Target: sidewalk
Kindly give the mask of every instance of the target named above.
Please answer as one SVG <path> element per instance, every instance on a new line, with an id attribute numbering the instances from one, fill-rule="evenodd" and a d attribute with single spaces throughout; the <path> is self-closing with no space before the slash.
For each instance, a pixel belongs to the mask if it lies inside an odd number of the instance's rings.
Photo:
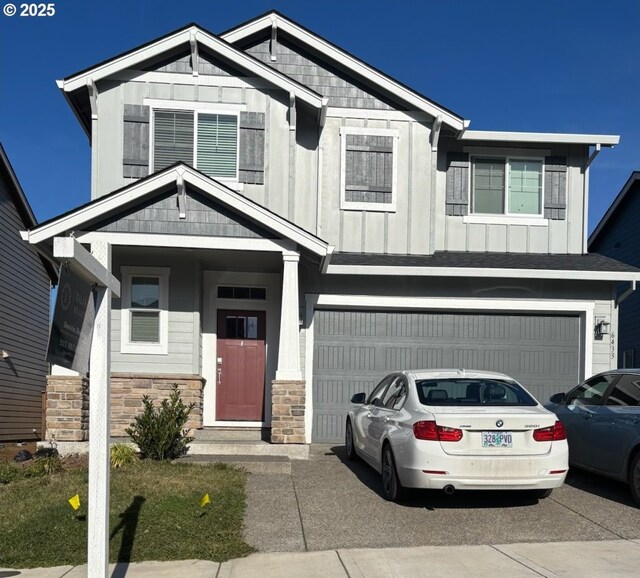
<path id="1" fill-rule="evenodd" d="M 171 578 L 177 576 L 193 578 L 276 578 L 321 577 L 380 578 L 412 576 L 494 578 L 502 576 L 512 578 L 533 576 L 624 577 L 635 575 L 640 567 L 640 540 L 613 540 L 615 541 L 535 543 L 488 546 L 433 546 L 402 548 L 352 549 L 311 552 L 261 553 L 219 564 L 206 561 L 151 562 L 112 566 L 111 578 Z M 27 578 L 80 578 L 86 576 L 86 565 L 26 570 L 0 569 L 0 578 L 15 576 Z"/>

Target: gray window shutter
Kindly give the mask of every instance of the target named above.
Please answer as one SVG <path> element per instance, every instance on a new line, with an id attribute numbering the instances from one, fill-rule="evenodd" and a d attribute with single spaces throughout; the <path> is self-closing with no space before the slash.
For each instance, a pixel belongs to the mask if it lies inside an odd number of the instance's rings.
<path id="1" fill-rule="evenodd" d="M 470 168 L 469 155 L 466 153 L 449 153 L 446 181 L 446 215 L 467 215 L 469 208 L 469 172 Z"/>
<path id="2" fill-rule="evenodd" d="M 393 202 L 392 192 L 393 178 L 393 136 L 382 136 L 346 134 L 345 166 L 345 201 L 349 202 L 382 203 L 389 204 Z"/>
<path id="3" fill-rule="evenodd" d="M 239 181 L 248 184 L 264 184 L 265 117 L 265 113 L 253 112 L 241 112 L 239 120 L 240 124 Z"/>
<path id="4" fill-rule="evenodd" d="M 149 172 L 149 106 L 136 105 L 124 104 L 123 131 L 123 176 L 127 178 L 141 178 L 147 176 Z"/>
<path id="5" fill-rule="evenodd" d="M 545 157 L 544 196 L 544 217 L 548 219 L 557 220 L 564 220 L 566 217 L 566 185 L 567 163 L 566 157 Z"/>

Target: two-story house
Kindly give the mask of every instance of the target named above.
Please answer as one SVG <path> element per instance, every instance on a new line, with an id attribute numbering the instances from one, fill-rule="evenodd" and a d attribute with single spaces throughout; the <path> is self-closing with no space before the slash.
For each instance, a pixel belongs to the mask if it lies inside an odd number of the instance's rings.
<path id="1" fill-rule="evenodd" d="M 399 368 L 457 367 L 504 371 L 519 380 L 541 399 L 615 363 L 615 352 L 605 328 L 617 326 L 614 285 L 640 279 L 640 270 L 585 251 L 589 167 L 600 149 L 618 144 L 617 136 L 469 131 L 469 121 L 372 67 L 277 12 L 271 12 L 217 36 L 193 24 L 59 81 L 59 86 L 89 138 L 92 149 L 92 201 L 31 230 L 27 239 L 47 250 L 55 236 L 72 234 L 83 243 L 108 242 L 112 248 L 111 270 L 122 281 L 122 296 L 112 303 L 112 433 L 121 435 L 144 393 L 159 395 L 175 382 L 199 404 L 193 426 L 268 427 L 275 443 L 334 442 L 342 439 L 346 410 L 353 393 L 370 390 L 386 373 Z M 55 424 L 60 439 L 83 439 L 82 424 Z M 58 377 L 49 383 L 74 384 L 83 396 L 85 377 Z"/>

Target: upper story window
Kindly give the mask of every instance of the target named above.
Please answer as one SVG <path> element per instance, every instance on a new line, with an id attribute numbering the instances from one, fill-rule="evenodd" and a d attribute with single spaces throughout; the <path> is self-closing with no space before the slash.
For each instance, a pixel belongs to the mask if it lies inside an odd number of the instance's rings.
<path id="1" fill-rule="evenodd" d="M 472 188 L 471 213 L 482 214 L 526 215 L 542 215 L 543 201 L 543 161 L 539 159 L 531 159 L 512 157 L 476 157 L 471 158 L 472 168 Z"/>
<path id="2" fill-rule="evenodd" d="M 233 113 L 222 114 L 198 111 L 154 109 L 153 114 L 153 172 L 159 171 L 181 160 L 213 178 L 234 180 L 238 180 L 238 115 Z"/>
<path id="3" fill-rule="evenodd" d="M 347 210 L 383 211 L 392 212 L 396 211 L 397 167 L 397 146 L 399 135 L 398 130 L 368 128 L 342 127 L 341 132 L 341 209 Z"/>
<path id="4" fill-rule="evenodd" d="M 129 353 L 167 354 L 168 350 L 168 289 L 169 269 L 142 267 L 136 268 L 122 267 L 122 284 L 123 288 L 121 314 L 121 353 Z"/>

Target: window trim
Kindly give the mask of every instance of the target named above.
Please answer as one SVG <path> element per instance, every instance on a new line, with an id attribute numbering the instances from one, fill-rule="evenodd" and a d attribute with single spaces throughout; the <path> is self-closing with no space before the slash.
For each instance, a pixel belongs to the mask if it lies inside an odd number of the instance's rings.
<path id="1" fill-rule="evenodd" d="M 137 354 L 168 355 L 168 301 L 170 268 L 162 267 L 141 267 L 121 266 L 122 284 L 121 311 L 121 354 Z M 130 341 L 131 321 L 131 285 L 133 277 L 159 278 L 159 342 L 155 343 L 143 342 L 134 342 Z"/>
<path id="2" fill-rule="evenodd" d="M 397 209 L 398 155 L 398 145 L 400 133 L 398 129 L 360 127 L 353 127 L 341 126 L 340 132 L 340 210 L 347 211 L 357 211 L 378 212 L 395 213 Z M 346 200 L 346 149 L 347 135 L 383 136 L 392 137 L 392 180 L 391 195 L 392 199 L 391 203 L 369 203 L 349 201 Z"/>
<path id="3" fill-rule="evenodd" d="M 523 154 L 526 152 L 520 150 L 513 153 L 507 153 L 501 150 L 497 151 L 486 150 L 481 152 L 477 151 L 469 153 L 468 187 L 469 193 L 469 208 L 466 222 L 477 222 L 498 224 L 508 222 L 519 223 L 529 225 L 547 225 L 549 220 L 544 218 L 545 180 L 546 166 L 545 157 L 540 150 L 532 151 L 532 154 Z M 512 213 L 508 212 L 509 204 L 509 180 L 511 167 L 510 160 L 527 160 L 541 163 L 540 213 Z M 504 159 L 505 173 L 503 195 L 504 210 L 500 213 L 487 213 L 475 212 L 473 208 L 475 195 L 474 186 L 475 158 L 496 159 Z"/>
<path id="4" fill-rule="evenodd" d="M 199 170 L 197 164 L 198 114 L 213 114 L 235 116 L 237 132 L 236 147 L 236 166 L 235 177 L 209 177 L 241 191 L 243 184 L 239 182 L 240 146 L 240 113 L 246 110 L 246 105 L 240 105 L 217 103 L 204 103 L 184 101 L 169 101 L 150 99 L 144 99 L 144 105 L 149 106 L 150 112 L 149 117 L 149 174 L 154 174 L 155 150 L 155 111 L 174 112 L 192 112 L 194 125 L 193 160 L 195 169 Z"/>

